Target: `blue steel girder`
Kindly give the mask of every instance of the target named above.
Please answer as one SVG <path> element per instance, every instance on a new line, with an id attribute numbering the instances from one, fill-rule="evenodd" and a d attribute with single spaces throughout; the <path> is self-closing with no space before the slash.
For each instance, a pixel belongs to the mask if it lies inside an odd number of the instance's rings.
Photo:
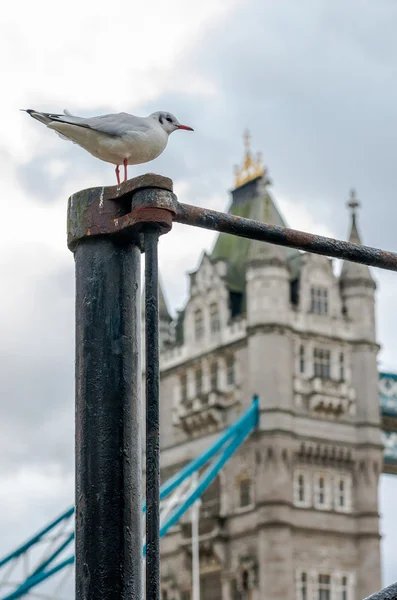
<path id="1" fill-rule="evenodd" d="M 15 550 L 0 560 L 0 600 L 15 600 L 25 597 L 34 591 L 36 587 L 74 564 L 74 556 L 71 551 L 74 543 L 74 526 L 71 531 L 62 531 L 62 535 L 56 535 L 57 528 L 69 525 L 74 516 L 74 507 L 70 508 Z M 259 419 L 259 399 L 255 397 L 250 407 L 239 419 L 220 435 L 213 445 L 201 455 L 193 460 L 163 485 L 160 491 L 160 499 L 166 501 L 184 482 L 188 482 L 197 473 L 195 483 L 173 504 L 170 512 L 166 512 L 165 517 L 160 523 L 160 537 L 164 536 L 172 526 L 176 524 L 209 487 L 222 468 L 256 427 Z M 1 574 L 6 570 L 9 575 L 18 560 L 23 559 L 29 551 L 46 541 L 47 536 L 51 542 L 51 548 L 36 564 L 24 578 L 10 590 L 8 585 L 5 596 L 3 591 L 6 586 L 2 580 Z M 146 547 L 145 542 L 142 549 L 145 556 Z M 144 503 L 143 508 L 143 515 L 147 511 Z"/>
<path id="2" fill-rule="evenodd" d="M 379 399 L 382 429 L 382 440 L 384 447 L 384 459 L 383 472 L 390 474 L 397 474 L 397 374 L 386 372 L 379 372 Z"/>

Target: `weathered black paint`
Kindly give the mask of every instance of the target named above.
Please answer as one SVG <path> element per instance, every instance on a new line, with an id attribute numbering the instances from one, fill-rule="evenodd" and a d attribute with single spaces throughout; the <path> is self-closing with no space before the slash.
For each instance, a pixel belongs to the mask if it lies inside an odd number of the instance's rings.
<path id="1" fill-rule="evenodd" d="M 109 236 L 81 241 L 75 249 L 76 275 L 76 600 L 142 600 L 141 437 L 140 298 L 140 250 L 130 243 Z"/>
<path id="2" fill-rule="evenodd" d="M 181 223 L 261 241 L 314 253 L 389 270 L 397 271 L 397 254 L 382 250 L 335 239 L 312 234 L 269 224 L 237 216 L 190 205 L 177 203 L 177 213 L 174 217 L 174 221 Z"/>
<path id="3" fill-rule="evenodd" d="M 158 293 L 158 232 L 157 229 L 144 233 L 145 261 L 145 326 L 146 338 L 145 342 L 146 352 L 146 462 L 146 598 L 152 600 L 160 600 L 160 548 L 159 529 L 160 525 L 159 504 L 160 479 L 159 430 L 159 383 L 160 379 L 159 362 L 159 316 Z"/>
<path id="4" fill-rule="evenodd" d="M 386 588 L 366 598 L 365 600 L 397 600 L 397 583 L 394 583 Z"/>

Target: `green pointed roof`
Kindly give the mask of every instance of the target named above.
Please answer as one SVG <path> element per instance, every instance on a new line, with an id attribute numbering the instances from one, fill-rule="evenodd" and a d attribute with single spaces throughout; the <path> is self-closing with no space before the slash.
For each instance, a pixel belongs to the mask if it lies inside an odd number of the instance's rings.
<path id="1" fill-rule="evenodd" d="M 341 283 L 344 287 L 352 283 L 355 284 L 359 282 L 375 288 L 376 286 L 368 266 L 363 264 L 346 261 L 344 261 L 342 267 L 340 278 Z M 357 199 L 355 189 L 351 190 L 350 198 L 347 204 L 351 211 L 351 228 L 349 237 L 349 241 L 356 244 L 362 244 L 357 224 L 357 210 L 360 205 Z"/>
<path id="2" fill-rule="evenodd" d="M 248 263 L 254 260 L 261 260 L 265 258 L 275 258 L 281 261 L 290 259 L 299 254 L 296 250 L 235 236 L 228 234 L 220 233 L 216 241 L 211 256 L 211 261 L 224 260 L 234 269 L 234 280 L 238 279 L 238 288 L 243 284 L 245 269 Z M 265 171 L 263 175 L 249 181 L 232 191 L 232 202 L 228 211 L 230 214 L 260 221 L 270 224 L 283 227 L 287 226 L 268 190 L 269 181 Z"/>

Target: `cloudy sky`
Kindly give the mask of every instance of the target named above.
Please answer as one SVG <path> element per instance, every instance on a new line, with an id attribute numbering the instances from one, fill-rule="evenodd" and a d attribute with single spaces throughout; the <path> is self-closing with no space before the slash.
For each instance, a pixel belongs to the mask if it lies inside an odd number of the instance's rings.
<path id="1" fill-rule="evenodd" d="M 82 188 L 115 183 L 113 166 L 97 161 L 17 110 L 23 108 L 56 111 L 68 110 L 85 116 L 121 110 L 143 115 L 163 108 L 195 128 L 195 133 L 178 132 L 172 135 L 168 149 L 149 169 L 173 177 L 179 200 L 225 210 L 233 180 L 233 165 L 242 158 L 242 130 L 251 128 L 254 149 L 262 151 L 273 182 L 273 194 L 291 227 L 343 238 L 347 234 L 348 220 L 345 204 L 350 187 L 356 186 L 361 201 L 360 226 L 366 244 L 397 251 L 395 228 L 397 216 L 395 164 L 397 111 L 397 4 L 392 0 L 294 0 L 230 0 L 111 2 L 70 0 L 62 7 L 43 0 L 6 3 L 0 26 L 0 62 L 2 75 L 0 157 L 2 200 L 0 270 L 3 283 L 0 299 L 0 456 L 0 547 L 1 555 L 73 501 L 74 264 L 64 238 L 67 196 Z M 203 249 L 212 247 L 214 235 L 177 226 L 161 242 L 161 272 L 170 305 L 175 309 L 182 305 L 188 288 L 185 272 L 195 267 Z M 375 271 L 378 284 L 378 314 L 381 368 L 397 370 L 397 315 L 393 298 L 397 288 L 397 274 Z M 383 477 L 380 494 L 382 515 L 384 584 L 397 580 L 395 500 L 397 484 L 392 477 Z M 138 175 L 149 167 L 129 171 Z"/>

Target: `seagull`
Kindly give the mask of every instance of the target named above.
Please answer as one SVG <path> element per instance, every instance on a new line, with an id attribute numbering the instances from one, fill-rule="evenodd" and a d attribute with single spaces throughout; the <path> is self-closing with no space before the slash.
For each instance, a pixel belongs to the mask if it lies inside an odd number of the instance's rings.
<path id="1" fill-rule="evenodd" d="M 72 115 L 69 111 L 64 110 L 64 114 L 56 114 L 39 112 L 31 109 L 22 109 L 32 117 L 56 132 L 62 138 L 74 142 L 98 159 L 116 165 L 115 171 L 118 185 L 120 185 L 120 164 L 124 165 L 124 181 L 127 181 L 127 166 L 140 164 L 154 160 L 163 152 L 167 145 L 169 135 L 176 130 L 183 130 L 194 131 L 191 127 L 181 124 L 173 114 L 161 111 L 155 112 L 146 117 L 138 117 L 127 113 L 109 114 L 88 118 L 84 118 Z"/>

